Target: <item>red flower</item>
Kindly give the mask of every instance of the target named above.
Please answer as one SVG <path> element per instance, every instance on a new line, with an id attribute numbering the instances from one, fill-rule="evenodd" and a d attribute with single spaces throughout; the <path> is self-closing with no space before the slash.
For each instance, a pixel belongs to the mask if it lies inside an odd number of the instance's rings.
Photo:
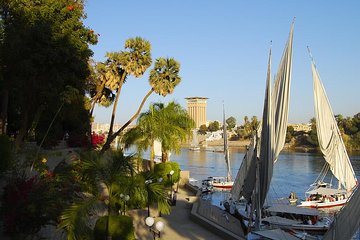
<path id="1" fill-rule="evenodd" d="M 74 6 L 72 5 L 68 5 L 67 8 L 68 11 L 73 11 L 74 10 Z"/>

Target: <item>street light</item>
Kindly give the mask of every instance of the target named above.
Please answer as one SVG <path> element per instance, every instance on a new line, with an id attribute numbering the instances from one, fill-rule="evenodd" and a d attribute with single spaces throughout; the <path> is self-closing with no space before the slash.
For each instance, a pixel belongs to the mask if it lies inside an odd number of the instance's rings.
<path id="1" fill-rule="evenodd" d="M 129 202 L 130 196 L 129 195 L 125 195 L 124 198 L 124 215 L 126 215 L 126 204 L 128 200 Z"/>
<path id="2" fill-rule="evenodd" d="M 147 217 L 145 220 L 145 224 L 149 227 L 149 231 L 153 233 L 153 239 L 155 240 L 157 235 L 158 239 L 159 238 L 161 237 L 161 233 L 163 230 L 165 226 L 163 222 L 161 221 L 156 222 L 155 227 L 154 229 L 153 226 L 155 222 L 155 221 L 153 217 Z"/>
<path id="3" fill-rule="evenodd" d="M 174 173 L 174 170 L 171 170 L 169 173 L 170 177 L 171 187 L 171 192 L 170 197 L 171 205 L 173 205 L 173 186 L 172 177 Z"/>
<path id="4" fill-rule="evenodd" d="M 145 182 L 147 193 L 147 202 L 148 214 L 148 218 L 150 215 L 150 207 L 149 192 L 149 187 L 148 185 L 152 183 L 152 180 L 150 179 L 146 180 Z"/>

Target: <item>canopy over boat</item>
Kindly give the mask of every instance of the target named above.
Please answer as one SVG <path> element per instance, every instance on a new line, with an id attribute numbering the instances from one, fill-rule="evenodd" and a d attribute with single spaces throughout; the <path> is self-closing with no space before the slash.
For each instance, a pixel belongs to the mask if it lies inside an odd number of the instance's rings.
<path id="1" fill-rule="evenodd" d="M 329 188 L 316 188 L 318 189 L 314 189 L 305 193 L 309 194 L 313 194 L 328 195 L 342 194 L 346 194 L 348 192 L 345 190 Z"/>
<path id="2" fill-rule="evenodd" d="M 302 215 L 313 216 L 317 216 L 319 215 L 319 211 L 315 209 L 303 208 L 298 207 L 291 205 L 275 205 L 266 209 L 267 212 L 272 212 L 285 213 Z"/>
<path id="3" fill-rule="evenodd" d="M 269 230 L 255 231 L 251 233 L 253 233 L 260 236 L 270 239 L 275 240 L 298 240 L 298 238 L 294 236 L 293 236 L 286 232 L 280 229 L 272 229 L 274 230 Z"/>

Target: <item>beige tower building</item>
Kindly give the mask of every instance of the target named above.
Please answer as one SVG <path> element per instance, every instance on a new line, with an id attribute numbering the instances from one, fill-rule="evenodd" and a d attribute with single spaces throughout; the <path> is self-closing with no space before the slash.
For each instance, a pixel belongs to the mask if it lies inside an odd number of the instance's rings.
<path id="1" fill-rule="evenodd" d="M 184 99 L 188 100 L 187 101 L 187 109 L 188 113 L 190 116 L 195 122 L 196 128 L 199 128 L 201 125 L 206 124 L 206 113 L 207 99 L 209 98 L 201 97 L 188 97 Z"/>

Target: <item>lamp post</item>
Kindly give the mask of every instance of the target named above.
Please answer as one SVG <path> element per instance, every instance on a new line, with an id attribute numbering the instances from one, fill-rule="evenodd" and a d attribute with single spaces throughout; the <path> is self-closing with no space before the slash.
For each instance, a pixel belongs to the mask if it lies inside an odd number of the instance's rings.
<path id="1" fill-rule="evenodd" d="M 152 182 L 152 181 L 153 180 L 149 179 L 145 181 L 146 188 L 147 194 L 147 203 L 148 217 L 150 217 L 150 207 L 149 192 L 149 184 L 153 183 Z"/>
<path id="2" fill-rule="evenodd" d="M 124 215 L 126 215 L 126 204 L 128 200 L 129 202 L 130 196 L 129 195 L 125 195 L 124 198 Z"/>
<path id="3" fill-rule="evenodd" d="M 156 235 L 159 239 L 161 236 L 161 232 L 163 231 L 165 224 L 161 221 L 156 222 L 155 227 L 155 229 L 153 226 L 155 222 L 154 218 L 150 217 L 147 217 L 145 220 L 145 224 L 149 227 L 149 231 L 153 233 L 153 238 L 154 240 L 156 239 Z"/>
<path id="4" fill-rule="evenodd" d="M 170 196 L 171 206 L 173 203 L 173 186 L 172 177 L 174 173 L 174 170 L 171 170 L 169 173 L 170 177 L 171 187 L 171 192 Z"/>

